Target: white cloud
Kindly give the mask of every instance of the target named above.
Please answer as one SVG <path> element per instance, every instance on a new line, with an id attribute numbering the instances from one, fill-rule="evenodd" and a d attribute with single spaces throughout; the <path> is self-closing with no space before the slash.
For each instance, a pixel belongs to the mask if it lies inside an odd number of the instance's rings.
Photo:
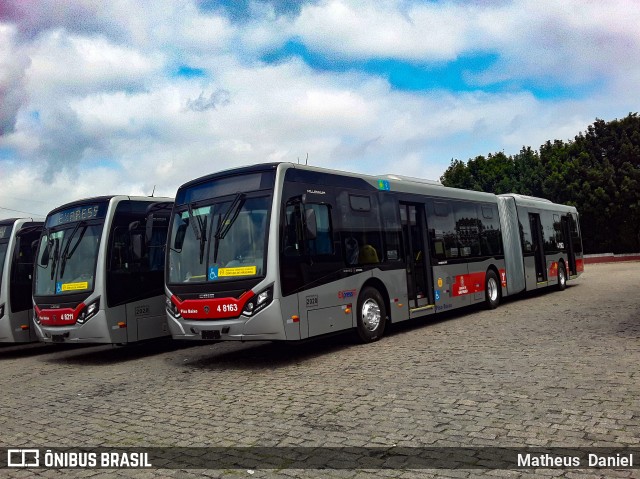
<path id="1" fill-rule="evenodd" d="M 25 87 L 25 71 L 29 64 L 29 59 L 16 45 L 14 40 L 16 32 L 14 27 L 0 23 L 0 136 L 6 133 L 13 131 L 17 113 L 20 107 L 27 100 L 27 93 Z"/>
<path id="2" fill-rule="evenodd" d="M 465 40 L 467 35 L 468 21 L 465 14 L 467 8 L 463 6 L 434 3 L 410 5 L 405 9 L 400 1 L 380 2 L 329 0 L 318 4 L 312 4 L 304 7 L 295 22 L 294 32 L 306 43 L 316 50 L 328 50 L 341 57 L 367 59 L 372 57 L 381 58 L 399 58 L 413 61 L 452 60 L 467 46 Z"/>
<path id="3" fill-rule="evenodd" d="M 0 173 L 3 183 L 0 206 L 45 212 L 62 203 L 87 196 L 118 193 L 149 194 L 155 185 L 157 194 L 173 195 L 180 183 L 228 167 L 271 161 L 304 161 L 308 153 L 310 164 L 375 174 L 398 173 L 438 179 L 452 158 L 463 159 L 502 150 L 511 155 L 526 145 L 537 149 L 546 139 L 570 139 L 597 117 L 608 119 L 635 110 L 640 81 L 637 3 L 619 1 L 606 3 L 569 1 L 541 4 L 534 2 L 457 3 L 322 1 L 302 6 L 299 15 L 279 16 L 263 5 L 264 14 L 237 23 L 218 12 L 200 12 L 192 2 L 161 1 L 146 9 L 138 3 L 121 0 L 97 8 L 92 2 L 44 1 L 0 21 L 0 93 L 4 95 L 0 117 Z M 499 57 L 493 68 L 471 79 L 478 85 L 478 91 L 397 91 L 383 78 L 353 70 L 338 72 L 313 70 L 298 57 L 267 65 L 260 56 L 294 38 L 328 58 L 355 59 L 390 58 L 418 63 L 441 62 L 474 52 L 494 53 Z M 527 91 L 498 92 L 482 91 L 482 85 L 499 81 L 553 82 L 571 87 L 587 82 L 604 83 L 594 94 L 569 100 L 539 99 Z M 202 69 L 203 75 L 176 77 L 178 66 Z"/>

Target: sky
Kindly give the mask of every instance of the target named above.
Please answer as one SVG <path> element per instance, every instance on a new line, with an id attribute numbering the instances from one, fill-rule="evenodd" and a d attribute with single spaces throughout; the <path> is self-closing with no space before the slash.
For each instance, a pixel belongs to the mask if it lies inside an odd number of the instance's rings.
<path id="1" fill-rule="evenodd" d="M 391 173 L 438 180 L 453 159 L 464 160 L 500 151 L 515 155 L 524 145 L 537 149 L 548 140 L 570 140 L 598 118 L 609 121 L 637 111 L 640 91 L 640 3 L 635 0 L 486 0 L 464 1 L 400 0 L 374 1 L 344 0 L 113 0 L 106 2 L 83 0 L 2 0 L 0 7 L 0 218 L 46 215 L 52 208 L 85 197 L 115 194 L 174 196 L 178 187 L 189 180 L 224 169 L 263 162 L 287 161 L 376 175 Z"/>

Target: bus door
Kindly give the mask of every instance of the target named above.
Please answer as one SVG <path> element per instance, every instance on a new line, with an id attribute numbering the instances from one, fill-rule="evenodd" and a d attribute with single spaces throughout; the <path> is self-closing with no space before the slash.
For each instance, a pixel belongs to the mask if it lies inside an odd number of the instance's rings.
<path id="1" fill-rule="evenodd" d="M 536 281 L 539 283 L 547 281 L 547 275 L 544 251 L 544 243 L 541 220 L 540 219 L 540 215 L 536 213 L 529 213 L 529 218 L 531 229 L 532 239 L 535 257 Z"/>
<path id="2" fill-rule="evenodd" d="M 425 209 L 423 204 L 405 203 L 400 201 L 400 215 L 402 227 L 406 265 L 409 306 L 410 310 L 422 308 L 435 304 L 433 296 L 433 277 L 430 265 L 429 248 L 428 249 Z"/>
<path id="3" fill-rule="evenodd" d="M 576 260 L 575 253 L 571 236 L 570 221 L 570 215 L 565 215 L 561 217 L 562 231 L 564 246 L 566 248 L 568 259 L 568 269 L 569 267 L 568 275 L 571 276 L 576 274 Z"/>

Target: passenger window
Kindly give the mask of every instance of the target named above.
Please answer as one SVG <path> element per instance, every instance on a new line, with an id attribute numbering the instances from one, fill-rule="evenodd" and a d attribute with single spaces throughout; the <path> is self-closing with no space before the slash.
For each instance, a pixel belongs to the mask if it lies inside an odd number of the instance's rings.
<path id="1" fill-rule="evenodd" d="M 338 204 L 341 217 L 342 230 L 341 239 L 345 263 L 350 266 L 361 265 L 377 264 L 384 260 L 384 255 L 379 205 L 376 197 L 352 194 L 343 191 L 338 197 Z M 392 257 L 398 254 L 397 247 L 392 245 L 390 253 Z"/>
<path id="2" fill-rule="evenodd" d="M 333 254 L 333 249 L 332 228 L 330 210 L 329 205 L 323 204 L 306 204 L 304 208 L 313 210 L 315 213 L 317 232 L 315 239 L 307 240 L 307 246 L 310 255 L 329 255 Z"/>
<path id="3" fill-rule="evenodd" d="M 325 204 L 311 203 L 303 204 L 298 200 L 288 204 L 285 209 L 285 221 L 283 239 L 283 248 L 285 256 L 299 256 L 304 253 L 316 256 L 319 255 L 331 255 L 334 253 L 333 246 L 333 230 L 332 226 L 330 206 Z M 303 207 L 307 211 L 311 210 L 315 216 L 316 226 L 316 237 L 312 239 L 305 239 L 302 211 Z M 303 251 L 303 243 L 307 248 Z"/>

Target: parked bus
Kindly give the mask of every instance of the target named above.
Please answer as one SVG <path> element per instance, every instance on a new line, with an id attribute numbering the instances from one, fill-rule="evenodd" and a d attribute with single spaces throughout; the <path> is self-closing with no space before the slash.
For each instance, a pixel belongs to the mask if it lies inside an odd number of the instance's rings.
<path id="1" fill-rule="evenodd" d="M 482 302 L 496 308 L 503 296 L 554 285 L 563 290 L 568 279 L 576 278 L 583 270 L 581 239 L 576 209 L 539 199 L 515 195 L 497 195 L 444 187 L 438 183 L 392 175 L 375 177 L 280 162 L 228 170 L 190 181 L 179 188 L 172 215 L 165 270 L 167 315 L 172 336 L 177 339 L 235 340 L 299 340 L 353 328 L 363 342 L 380 339 L 386 325 Z"/>
<path id="2" fill-rule="evenodd" d="M 169 198 L 107 196 L 81 200 L 58 207 L 47 215 L 38 248 L 34 272 L 33 298 L 35 311 L 34 320 L 38 338 L 46 342 L 73 343 L 105 343 L 122 344 L 169 335 L 163 297 L 165 247 L 172 202 Z"/>
<path id="3" fill-rule="evenodd" d="M 31 296 L 33 273 L 33 262 L 35 247 L 42 231 L 42 221 L 35 221 L 31 218 L 0 219 L 0 342 L 22 343 L 38 341 L 32 323 L 32 301 Z"/>

